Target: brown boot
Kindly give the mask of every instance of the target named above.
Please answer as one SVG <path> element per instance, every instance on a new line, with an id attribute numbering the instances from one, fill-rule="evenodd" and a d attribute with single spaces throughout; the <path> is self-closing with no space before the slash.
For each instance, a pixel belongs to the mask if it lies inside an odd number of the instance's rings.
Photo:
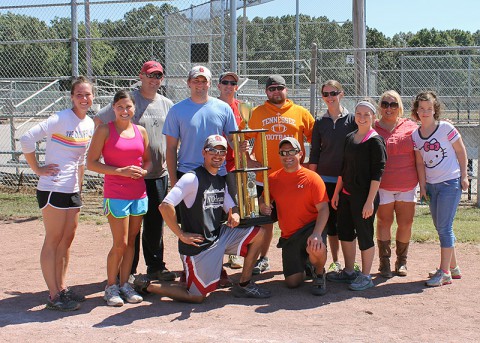
<path id="1" fill-rule="evenodd" d="M 386 241 L 377 240 L 377 242 L 379 253 L 380 262 L 378 270 L 379 270 L 381 276 L 385 278 L 389 278 L 393 277 L 390 264 L 391 251 L 391 247 L 390 246 L 391 242 L 389 241 L 390 240 Z"/>
<path id="2" fill-rule="evenodd" d="M 395 265 L 395 271 L 398 276 L 407 276 L 407 257 L 409 245 L 409 243 L 403 243 L 397 240 L 396 243 L 396 251 L 397 259 Z"/>

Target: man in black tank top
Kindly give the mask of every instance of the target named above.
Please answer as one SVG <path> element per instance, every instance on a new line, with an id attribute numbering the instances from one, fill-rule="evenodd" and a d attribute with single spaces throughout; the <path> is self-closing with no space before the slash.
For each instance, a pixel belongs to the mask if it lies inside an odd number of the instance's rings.
<path id="1" fill-rule="evenodd" d="M 264 233 L 262 227 L 237 228 L 240 219 L 237 207 L 229 194 L 224 178 L 217 174 L 220 167 L 224 162 L 227 150 L 227 143 L 225 138 L 219 135 L 212 135 L 206 139 L 202 153 L 204 160 L 203 165 L 183 175 L 165 198 L 159 208 L 167 225 L 179 237 L 179 250 L 186 274 L 186 286 L 177 285 L 151 284 L 147 278 L 141 276 L 137 277 L 134 284 L 137 291 L 154 293 L 180 301 L 201 303 L 208 294 L 217 288 L 224 255 L 234 254 L 244 256 L 244 264 L 239 283 L 233 286 L 232 293 L 237 297 L 267 298 L 271 296 L 270 291 L 254 283 L 251 279 L 254 264 L 259 254 Z M 181 206 L 182 228 L 177 222 L 175 206 Z M 226 223 L 222 223 L 222 214 L 224 210 L 229 215 Z"/>

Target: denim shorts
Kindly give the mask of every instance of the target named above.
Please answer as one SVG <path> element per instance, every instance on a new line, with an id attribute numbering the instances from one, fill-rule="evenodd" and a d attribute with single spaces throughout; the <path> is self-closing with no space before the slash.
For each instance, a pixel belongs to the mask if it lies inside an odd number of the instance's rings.
<path id="1" fill-rule="evenodd" d="M 148 207 L 148 197 L 143 197 L 145 198 L 132 200 L 117 199 L 105 198 L 103 202 L 104 215 L 108 216 L 110 214 L 116 218 L 124 218 L 130 216 L 140 216 L 144 215 L 147 211 Z"/>

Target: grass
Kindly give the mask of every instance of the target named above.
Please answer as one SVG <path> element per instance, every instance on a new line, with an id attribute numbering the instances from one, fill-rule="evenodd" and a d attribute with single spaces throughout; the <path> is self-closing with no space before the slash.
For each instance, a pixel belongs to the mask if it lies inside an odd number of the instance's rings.
<path id="1" fill-rule="evenodd" d="M 41 218 L 41 214 L 34 194 L 0 192 L 0 220 L 5 220 L 13 218 Z M 480 223 L 480 208 L 471 206 L 461 205 L 458 209 L 454 224 L 454 229 L 458 242 L 463 242 L 480 243 L 480 230 L 478 230 Z M 438 236 L 433 224 L 428 207 L 419 205 L 416 210 L 411 240 L 417 242 L 438 242 Z M 102 196 L 95 194 L 87 193 L 83 195 L 84 206 L 81 212 L 80 221 L 93 222 L 100 225 L 108 222 L 102 214 Z M 276 237 L 278 237 L 278 226 L 276 225 Z"/>

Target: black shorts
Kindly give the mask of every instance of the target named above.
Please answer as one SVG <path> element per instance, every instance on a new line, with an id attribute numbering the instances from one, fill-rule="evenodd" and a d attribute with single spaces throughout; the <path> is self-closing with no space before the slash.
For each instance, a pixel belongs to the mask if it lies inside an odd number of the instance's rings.
<path id="1" fill-rule="evenodd" d="M 348 195 L 340 191 L 338 209 L 338 237 L 340 241 L 346 241 L 351 242 L 357 239 L 358 241 L 359 249 L 362 251 L 366 250 L 374 246 L 374 225 L 375 215 L 379 205 L 379 196 L 377 194 L 374 200 L 374 210 L 372 216 L 366 219 L 362 218 L 362 210 L 368 195 L 367 193 L 363 194 L 354 194 Z"/>
<path id="2" fill-rule="evenodd" d="M 47 191 L 43 191 L 37 190 L 37 199 L 40 209 L 45 208 L 48 204 L 55 208 L 62 209 L 78 208 L 82 207 L 82 202 L 80 192 L 70 193 L 66 193 Z"/>
<path id="3" fill-rule="evenodd" d="M 334 192 L 336 187 L 336 183 L 334 183 L 326 182 L 325 184 L 328 197 L 329 197 L 329 203 L 328 201 L 329 209 L 329 217 L 326 225 L 326 229 L 328 236 L 336 236 L 337 234 L 337 212 L 331 205 L 331 200 L 333 197 Z"/>
<path id="4" fill-rule="evenodd" d="M 277 247 L 282 249 L 282 257 L 283 273 L 285 277 L 291 276 L 291 275 L 305 272 L 306 264 L 308 258 L 308 254 L 306 250 L 308 237 L 312 234 L 315 226 L 315 221 L 308 224 L 296 232 L 290 237 L 288 239 L 280 238 Z M 326 238 L 325 229 L 322 235 L 322 239 L 325 245 Z"/>

